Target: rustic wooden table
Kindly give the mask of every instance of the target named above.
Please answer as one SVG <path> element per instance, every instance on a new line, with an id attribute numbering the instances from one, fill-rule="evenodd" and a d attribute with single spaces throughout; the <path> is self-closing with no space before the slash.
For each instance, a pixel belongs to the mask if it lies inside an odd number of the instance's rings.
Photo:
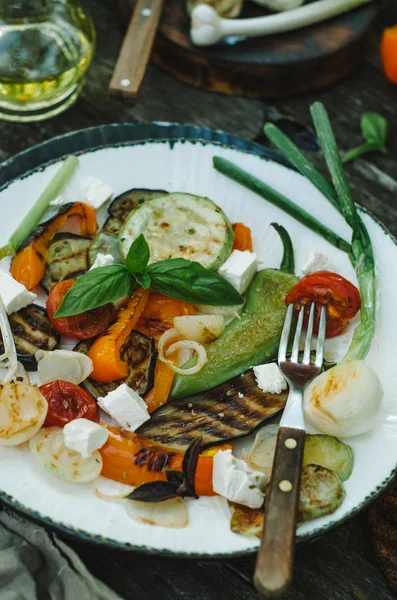
<path id="1" fill-rule="evenodd" d="M 376 154 L 348 165 L 349 178 L 357 201 L 369 209 L 397 236 L 397 88 L 388 83 L 382 74 L 378 54 L 381 25 L 397 23 L 397 0 L 386 3 L 369 51 L 361 68 L 333 87 L 307 96 L 270 102 L 209 94 L 180 84 L 154 67 L 149 67 L 137 103 L 129 106 L 107 97 L 107 89 L 123 35 L 115 0 L 82 0 L 93 16 L 97 28 L 98 42 L 96 57 L 88 75 L 84 93 L 76 105 L 66 113 L 52 120 L 36 124 L 22 125 L 0 123 L 0 160 L 47 139 L 77 129 L 116 121 L 165 121 L 189 123 L 226 131 L 262 142 L 261 132 L 265 121 L 291 120 L 303 141 L 307 143 L 306 127 L 310 129 L 309 103 L 319 98 L 328 108 L 342 150 L 351 148 L 360 142 L 359 118 L 363 111 L 377 111 L 388 119 L 391 127 L 388 156 Z M 260 597 L 251 584 L 254 562 L 254 556 L 224 561 L 174 560 L 109 550 L 72 541 L 72 545 L 92 572 L 126 599 L 153 600 L 221 600 L 254 600 Z M 366 511 L 311 545 L 298 548 L 293 585 L 285 600 L 390 600 L 396 597 L 388 586 L 376 561 Z M 318 153 L 313 149 L 312 158 L 318 161 Z"/>

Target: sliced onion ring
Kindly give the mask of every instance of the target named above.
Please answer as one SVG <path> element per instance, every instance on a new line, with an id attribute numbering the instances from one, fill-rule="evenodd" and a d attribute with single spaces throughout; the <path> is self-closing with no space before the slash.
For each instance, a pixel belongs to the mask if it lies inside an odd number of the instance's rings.
<path id="1" fill-rule="evenodd" d="M 174 372 L 183 375 L 192 375 L 200 371 L 203 366 L 207 361 L 207 354 L 205 348 L 197 342 L 190 340 L 180 340 L 173 343 L 165 351 L 166 342 L 170 342 L 176 338 L 181 337 L 179 332 L 175 327 L 165 332 L 160 338 L 158 346 L 159 359 L 167 363 Z M 192 367 L 188 369 L 184 369 L 177 366 L 170 360 L 165 357 L 168 356 L 172 353 L 182 349 L 187 349 L 195 351 L 198 357 L 197 363 Z"/>

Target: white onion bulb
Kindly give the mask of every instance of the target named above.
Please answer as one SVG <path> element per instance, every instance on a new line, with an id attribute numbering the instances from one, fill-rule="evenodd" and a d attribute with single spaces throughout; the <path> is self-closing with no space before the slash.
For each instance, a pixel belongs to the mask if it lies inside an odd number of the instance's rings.
<path id="1" fill-rule="evenodd" d="M 379 410 L 382 396 L 382 388 L 380 380 L 372 368 L 363 361 L 354 361 L 341 363 L 318 376 L 306 389 L 304 393 L 304 407 L 306 421 L 321 432 L 339 437 L 345 437 L 356 436 L 369 430 L 375 423 L 375 416 Z"/>

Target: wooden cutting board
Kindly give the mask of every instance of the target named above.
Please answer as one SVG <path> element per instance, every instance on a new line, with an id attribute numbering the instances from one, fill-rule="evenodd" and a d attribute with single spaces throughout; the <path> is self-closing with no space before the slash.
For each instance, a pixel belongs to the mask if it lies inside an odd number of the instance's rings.
<path id="1" fill-rule="evenodd" d="M 233 45 L 222 43 L 206 48 L 200 48 L 193 45 L 189 37 L 189 19 L 185 6 L 185 0 L 166 0 L 151 58 L 152 62 L 179 80 L 206 90 L 257 98 L 282 97 L 305 93 L 325 86 L 342 78 L 361 62 L 374 24 L 379 11 L 379 3 L 367 5 L 325 22 L 296 31 L 268 37 L 246 39 Z M 246 0 L 244 11 L 241 16 L 245 18 L 265 15 L 263 9 Z M 119 0 L 125 23 L 129 19 L 134 0 Z"/>

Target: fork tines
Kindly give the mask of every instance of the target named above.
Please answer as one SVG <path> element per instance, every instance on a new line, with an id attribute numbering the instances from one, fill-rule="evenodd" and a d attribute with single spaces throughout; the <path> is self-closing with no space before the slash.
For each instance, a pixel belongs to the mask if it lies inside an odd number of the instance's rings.
<path id="1" fill-rule="evenodd" d="M 293 320 L 294 309 L 294 305 L 290 304 L 288 307 L 280 341 L 278 359 L 279 364 L 283 362 L 287 362 L 308 365 L 313 364 L 320 369 L 323 363 L 323 359 L 326 329 L 326 308 L 323 304 L 321 308 L 318 334 L 316 348 L 316 357 L 314 362 L 311 361 L 311 348 L 313 333 L 313 329 L 316 306 L 314 302 L 310 306 L 309 316 L 306 331 L 306 337 L 303 358 L 301 363 L 299 363 L 299 350 L 305 312 L 307 305 L 303 305 L 300 309 L 293 342 L 291 356 L 288 361 L 287 356 L 289 342 Z"/>

